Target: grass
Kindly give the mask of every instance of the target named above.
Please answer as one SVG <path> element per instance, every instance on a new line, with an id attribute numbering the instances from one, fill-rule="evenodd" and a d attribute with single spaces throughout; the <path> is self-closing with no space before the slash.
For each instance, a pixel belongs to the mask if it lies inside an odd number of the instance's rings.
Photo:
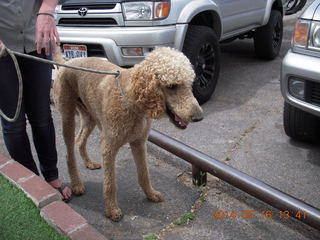
<path id="1" fill-rule="evenodd" d="M 23 192 L 12 184 L 0 174 L 0 239 L 13 240 L 67 240 L 68 238 L 60 235 L 55 229 L 50 226 L 41 218 L 39 209 L 37 208 L 29 198 L 27 198 Z"/>
<path id="2" fill-rule="evenodd" d="M 155 234 L 149 234 L 144 236 L 143 235 L 143 240 L 157 240 L 158 238 L 159 237 Z"/>
<path id="3" fill-rule="evenodd" d="M 191 213 L 186 213 L 182 215 L 179 218 L 173 222 L 174 224 L 179 226 L 187 224 L 189 221 L 194 219 L 196 217 Z"/>

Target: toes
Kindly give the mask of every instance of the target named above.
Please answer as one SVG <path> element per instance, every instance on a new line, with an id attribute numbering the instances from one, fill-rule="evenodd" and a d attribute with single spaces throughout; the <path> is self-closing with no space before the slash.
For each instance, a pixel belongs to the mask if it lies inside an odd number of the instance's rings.
<path id="1" fill-rule="evenodd" d="M 91 170 L 100 169 L 101 168 L 101 164 L 94 162 L 90 162 L 86 164 L 86 167 Z"/>
<path id="2" fill-rule="evenodd" d="M 78 184 L 80 185 L 76 185 L 72 186 L 72 193 L 74 193 L 76 195 L 82 195 L 85 191 L 85 186 L 82 184 Z"/>
<path id="3" fill-rule="evenodd" d="M 119 208 L 113 208 L 115 209 L 107 210 L 106 211 L 106 216 L 111 219 L 111 220 L 116 222 L 121 220 L 122 216 L 123 216 L 122 213 L 121 209 Z"/>
<path id="4" fill-rule="evenodd" d="M 155 202 L 160 202 L 164 201 L 164 198 L 161 193 L 157 191 L 153 191 L 153 192 L 147 195 L 147 197 L 150 201 Z"/>
<path id="5" fill-rule="evenodd" d="M 65 187 L 62 191 L 63 200 L 64 199 L 70 199 L 72 195 L 72 192 L 70 188 L 69 187 Z"/>

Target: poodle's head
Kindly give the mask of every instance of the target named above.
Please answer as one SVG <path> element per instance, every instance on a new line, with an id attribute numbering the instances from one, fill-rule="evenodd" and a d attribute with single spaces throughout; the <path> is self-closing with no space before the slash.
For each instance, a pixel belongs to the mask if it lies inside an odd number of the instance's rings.
<path id="1" fill-rule="evenodd" d="M 133 88 L 131 91 L 136 102 L 140 109 L 151 118 L 156 119 L 165 113 L 167 113 L 173 123 L 178 127 L 183 129 L 187 127 L 188 123 L 203 120 L 202 110 L 197 101 L 194 97 L 192 91 L 192 85 L 195 78 L 195 74 L 189 60 L 184 54 L 177 50 L 167 47 L 159 47 L 154 50 L 140 63 L 134 66 L 132 73 L 132 84 Z"/>

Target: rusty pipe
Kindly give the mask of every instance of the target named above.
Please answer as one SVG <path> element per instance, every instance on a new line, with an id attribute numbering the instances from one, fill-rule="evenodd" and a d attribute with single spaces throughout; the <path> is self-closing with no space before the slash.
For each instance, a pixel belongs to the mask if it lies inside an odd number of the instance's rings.
<path id="1" fill-rule="evenodd" d="M 234 186 L 270 205 L 280 210 L 287 210 L 291 212 L 297 213 L 298 211 L 306 213 L 306 218 L 297 218 L 297 219 L 316 229 L 320 230 L 320 210 L 273 187 L 259 180 L 233 168 L 199 151 L 176 140 L 157 131 L 152 129 L 149 135 L 148 140 L 153 143 L 173 154 L 209 173 Z"/>

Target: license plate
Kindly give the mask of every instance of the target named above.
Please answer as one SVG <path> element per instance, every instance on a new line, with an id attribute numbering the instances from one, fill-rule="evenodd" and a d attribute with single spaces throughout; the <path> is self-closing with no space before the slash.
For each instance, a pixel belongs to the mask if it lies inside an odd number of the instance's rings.
<path id="1" fill-rule="evenodd" d="M 87 57 L 87 46 L 85 45 L 76 45 L 64 44 L 63 47 L 64 52 L 64 56 L 69 59 L 75 58 L 86 57 Z"/>

